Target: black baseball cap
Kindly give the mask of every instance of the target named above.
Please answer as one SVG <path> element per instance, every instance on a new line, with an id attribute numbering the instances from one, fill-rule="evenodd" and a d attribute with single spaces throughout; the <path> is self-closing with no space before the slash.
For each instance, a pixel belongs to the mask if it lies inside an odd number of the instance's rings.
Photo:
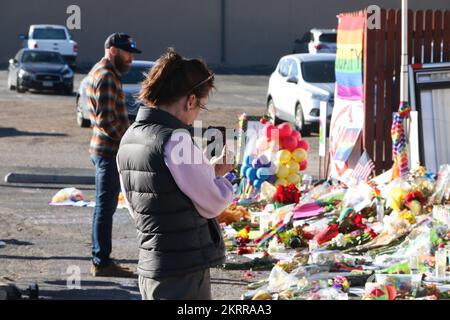
<path id="1" fill-rule="evenodd" d="M 105 42 L 105 49 L 107 49 L 111 47 L 115 47 L 131 53 L 138 53 L 138 54 L 142 53 L 142 51 L 136 48 L 136 42 L 128 35 L 124 33 L 114 33 L 109 36 L 108 37 Z"/>

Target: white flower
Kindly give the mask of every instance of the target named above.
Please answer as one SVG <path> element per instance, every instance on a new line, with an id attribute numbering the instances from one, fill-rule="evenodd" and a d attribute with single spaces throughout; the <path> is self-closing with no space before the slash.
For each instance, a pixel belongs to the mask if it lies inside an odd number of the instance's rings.
<path id="1" fill-rule="evenodd" d="M 347 240 L 345 238 L 344 234 L 340 233 L 338 235 L 331 240 L 331 243 L 338 247 L 345 247 L 347 244 Z"/>

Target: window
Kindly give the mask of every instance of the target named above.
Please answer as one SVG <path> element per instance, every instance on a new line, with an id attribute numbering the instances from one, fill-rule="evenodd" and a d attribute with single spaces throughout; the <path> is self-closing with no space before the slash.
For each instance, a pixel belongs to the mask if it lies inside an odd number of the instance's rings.
<path id="1" fill-rule="evenodd" d="M 55 52 L 33 51 L 27 51 L 23 53 L 22 63 L 39 63 L 60 64 L 64 64 L 64 61 L 62 57 L 59 53 Z"/>
<path id="2" fill-rule="evenodd" d="M 51 39 L 52 40 L 65 40 L 67 39 L 66 34 L 64 29 L 43 28 L 38 28 L 34 30 L 32 38 L 34 39 L 43 40 Z"/>
<path id="3" fill-rule="evenodd" d="M 319 37 L 319 42 L 332 43 L 336 43 L 337 41 L 337 34 L 333 33 L 329 33 L 331 34 L 321 34 Z"/>
<path id="4" fill-rule="evenodd" d="M 133 66 L 135 67 L 131 67 L 130 71 L 126 74 L 123 77 L 123 84 L 137 84 L 143 82 L 151 66 L 138 66 L 140 67 Z"/>
<path id="5" fill-rule="evenodd" d="M 279 72 L 283 77 L 287 77 L 289 73 L 289 67 L 290 61 L 286 59 L 286 60 L 281 61 L 279 65 Z"/>
<path id="6" fill-rule="evenodd" d="M 335 61 L 311 61 L 309 62 L 302 62 L 301 66 L 303 78 L 306 82 L 313 83 L 331 83 L 335 82 Z"/>
<path id="7" fill-rule="evenodd" d="M 289 77 L 296 77 L 294 78 L 298 79 L 298 69 L 296 61 L 292 60 L 290 62 L 290 68 Z"/>

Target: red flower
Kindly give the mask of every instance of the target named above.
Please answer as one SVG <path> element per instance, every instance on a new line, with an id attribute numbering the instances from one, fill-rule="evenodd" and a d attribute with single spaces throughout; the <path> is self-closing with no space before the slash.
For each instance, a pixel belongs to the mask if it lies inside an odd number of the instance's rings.
<path id="1" fill-rule="evenodd" d="M 366 231 L 367 232 L 369 233 L 372 239 L 376 237 L 377 237 L 377 235 L 371 228 L 367 228 Z"/>
<path id="2" fill-rule="evenodd" d="M 373 290 L 370 294 L 370 296 L 372 296 L 377 297 L 377 298 L 385 295 L 383 291 L 379 289 L 377 289 Z"/>
<path id="3" fill-rule="evenodd" d="M 338 224 L 329 224 L 327 227 L 315 235 L 314 239 L 318 242 L 319 245 L 329 241 L 335 237 L 339 234 Z"/>
<path id="4" fill-rule="evenodd" d="M 276 192 L 274 196 L 274 201 L 278 203 L 285 204 L 298 203 L 300 198 L 300 193 L 296 186 L 294 184 L 290 184 L 286 186 L 279 185 Z"/>
<path id="5" fill-rule="evenodd" d="M 353 219 L 352 223 L 355 225 L 360 225 L 362 222 L 362 218 L 363 218 L 362 214 L 357 214 Z"/>
<path id="6" fill-rule="evenodd" d="M 405 203 L 408 207 L 410 202 L 415 200 L 420 202 L 423 206 L 426 202 L 426 200 L 424 197 L 421 192 L 417 191 L 410 193 L 405 197 Z"/>

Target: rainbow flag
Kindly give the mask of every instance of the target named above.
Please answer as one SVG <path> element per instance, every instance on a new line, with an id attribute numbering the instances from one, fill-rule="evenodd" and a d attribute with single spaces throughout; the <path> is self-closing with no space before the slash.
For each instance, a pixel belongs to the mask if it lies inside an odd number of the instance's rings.
<path id="1" fill-rule="evenodd" d="M 361 128 L 346 128 L 343 132 L 342 137 L 340 137 L 340 142 L 336 153 L 333 160 L 338 161 L 346 162 L 349 158 L 352 151 L 357 141 L 361 131 Z"/>
<path id="2" fill-rule="evenodd" d="M 363 100 L 363 45 L 365 22 L 365 16 L 347 16 L 341 15 L 339 21 L 337 39 L 337 49 L 335 70 L 336 74 L 337 90 L 337 96 L 342 99 L 347 100 Z"/>

